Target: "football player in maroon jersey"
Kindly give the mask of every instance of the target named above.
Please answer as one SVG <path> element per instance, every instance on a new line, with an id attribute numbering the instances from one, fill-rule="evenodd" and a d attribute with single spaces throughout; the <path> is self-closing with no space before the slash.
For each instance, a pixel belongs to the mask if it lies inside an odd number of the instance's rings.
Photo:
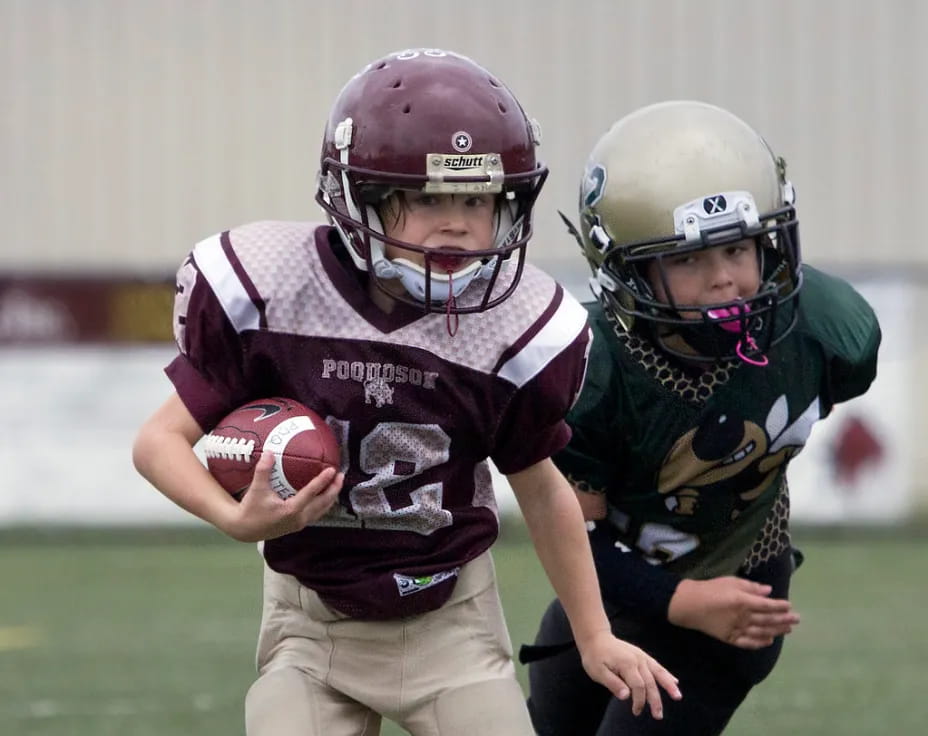
<path id="1" fill-rule="evenodd" d="M 532 727 L 517 679 L 489 551 L 500 530 L 488 459 L 508 476 L 547 574 L 567 611 L 588 675 L 641 712 L 661 718 L 661 688 L 679 698 L 674 677 L 645 652 L 612 636 L 602 605 L 580 507 L 569 485 L 548 458 L 569 440 L 564 417 L 582 384 L 590 340 L 585 311 L 557 283 L 525 262 L 532 208 L 548 170 L 534 156 L 540 133 L 507 88 L 490 73 L 462 55 L 434 49 L 411 49 L 374 61 L 348 82 L 333 104 L 322 147 L 317 197 L 330 223 L 259 222 L 225 231 L 198 243 L 178 271 L 174 329 L 180 355 L 165 369 L 176 391 L 141 428 L 133 451 L 137 469 L 167 497 L 237 540 L 260 541 L 265 565 L 264 611 L 258 646 L 259 676 L 246 697 L 246 724 L 250 736 L 376 734 L 385 715 L 414 734 L 532 734 Z M 264 459 L 240 504 L 224 493 L 197 459 L 192 446 L 227 413 L 246 401 L 273 395 L 292 397 L 323 415 L 341 442 L 341 471 L 327 470 L 285 502 L 271 491 Z"/>
<path id="2" fill-rule="evenodd" d="M 834 404 L 866 392 L 875 375 L 880 329 L 871 307 L 848 283 L 801 263 L 793 187 L 785 177 L 785 163 L 751 127 L 726 110 L 696 101 L 672 101 L 644 107 L 619 120 L 593 148 L 581 183 L 579 240 L 592 270 L 595 301 L 587 305 L 595 337 L 583 392 L 567 417 L 574 435 L 553 460 L 575 485 L 587 518 L 596 521 L 590 536 L 601 587 L 616 634 L 645 648 L 679 676 L 685 700 L 668 702 L 662 721 L 639 719 L 584 674 L 579 655 L 569 647 L 570 627 L 557 600 L 546 611 L 534 646 L 522 649 L 522 660 L 530 663 L 530 708 L 537 731 L 544 736 L 616 734 L 709 736 L 720 733 L 752 687 L 768 675 L 779 655 L 783 639 L 800 621 L 788 598 L 789 579 L 800 557 L 791 545 L 786 470 L 791 458 L 802 449 L 814 423 L 828 415 Z"/>

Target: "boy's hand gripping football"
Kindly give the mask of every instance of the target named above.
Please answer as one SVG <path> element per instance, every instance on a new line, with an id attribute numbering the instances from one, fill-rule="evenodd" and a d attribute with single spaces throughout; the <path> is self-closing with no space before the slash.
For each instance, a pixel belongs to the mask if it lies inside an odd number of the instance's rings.
<path id="1" fill-rule="evenodd" d="M 278 537 L 298 531 L 325 515 L 337 500 L 345 476 L 332 468 L 324 469 L 294 495 L 284 500 L 271 488 L 270 477 L 275 457 L 270 453 L 264 453 L 255 467 L 253 480 L 238 507 L 238 513 L 231 536 L 240 541 L 255 542 Z"/>

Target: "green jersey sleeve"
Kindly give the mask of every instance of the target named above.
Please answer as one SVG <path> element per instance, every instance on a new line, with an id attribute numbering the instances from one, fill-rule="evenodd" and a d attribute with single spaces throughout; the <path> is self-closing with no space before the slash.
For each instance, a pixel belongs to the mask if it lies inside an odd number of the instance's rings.
<path id="1" fill-rule="evenodd" d="M 864 298 L 846 281 L 806 265 L 802 268 L 804 284 L 800 293 L 800 315 L 796 331 L 811 338 L 821 346 L 826 364 L 823 402 L 828 406 L 854 398 L 867 390 L 876 375 L 877 355 L 881 339 L 881 331 L 874 311 Z"/>

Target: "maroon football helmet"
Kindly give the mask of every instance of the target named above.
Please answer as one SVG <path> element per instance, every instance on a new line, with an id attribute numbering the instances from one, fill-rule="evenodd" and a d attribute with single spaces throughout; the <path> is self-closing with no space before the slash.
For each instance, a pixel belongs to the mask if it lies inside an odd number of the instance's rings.
<path id="1" fill-rule="evenodd" d="M 534 157 L 541 133 L 508 88 L 484 68 L 464 56 L 438 49 L 413 49 L 396 52 L 369 64 L 346 84 L 334 102 L 325 130 L 316 198 L 343 239 L 357 268 L 367 271 L 381 290 L 385 280 L 400 279 L 406 292 L 395 299 L 433 311 L 463 313 L 487 310 L 510 296 L 520 277 L 531 232 L 532 207 L 547 175 L 547 167 Z M 431 249 L 385 237 L 377 208 L 395 190 L 417 190 L 438 194 L 496 194 L 497 236 L 491 249 L 467 253 L 476 260 L 466 269 L 451 276 L 431 267 L 431 259 L 456 254 L 452 249 Z M 384 243 L 424 254 L 424 269 L 398 257 L 394 262 L 385 258 Z"/>

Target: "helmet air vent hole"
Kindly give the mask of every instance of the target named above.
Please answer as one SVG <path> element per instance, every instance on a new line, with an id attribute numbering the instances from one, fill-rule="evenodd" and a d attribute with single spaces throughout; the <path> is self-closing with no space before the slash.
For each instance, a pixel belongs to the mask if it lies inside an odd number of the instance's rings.
<path id="1" fill-rule="evenodd" d="M 396 78 L 398 79 L 395 79 L 391 86 L 395 89 L 400 88 L 402 85 L 402 81 L 400 78 Z"/>
<path id="2" fill-rule="evenodd" d="M 411 111 L 411 106 L 408 102 L 402 107 L 402 112 L 405 114 L 409 114 Z"/>
<path id="3" fill-rule="evenodd" d="M 498 88 L 501 88 L 501 84 L 495 79 L 493 77 L 489 77 L 488 80 L 491 86 Z"/>
<path id="4" fill-rule="evenodd" d="M 498 107 L 500 112 L 504 114 L 508 113 L 507 112 L 507 108 L 503 102 L 498 102 Z"/>

